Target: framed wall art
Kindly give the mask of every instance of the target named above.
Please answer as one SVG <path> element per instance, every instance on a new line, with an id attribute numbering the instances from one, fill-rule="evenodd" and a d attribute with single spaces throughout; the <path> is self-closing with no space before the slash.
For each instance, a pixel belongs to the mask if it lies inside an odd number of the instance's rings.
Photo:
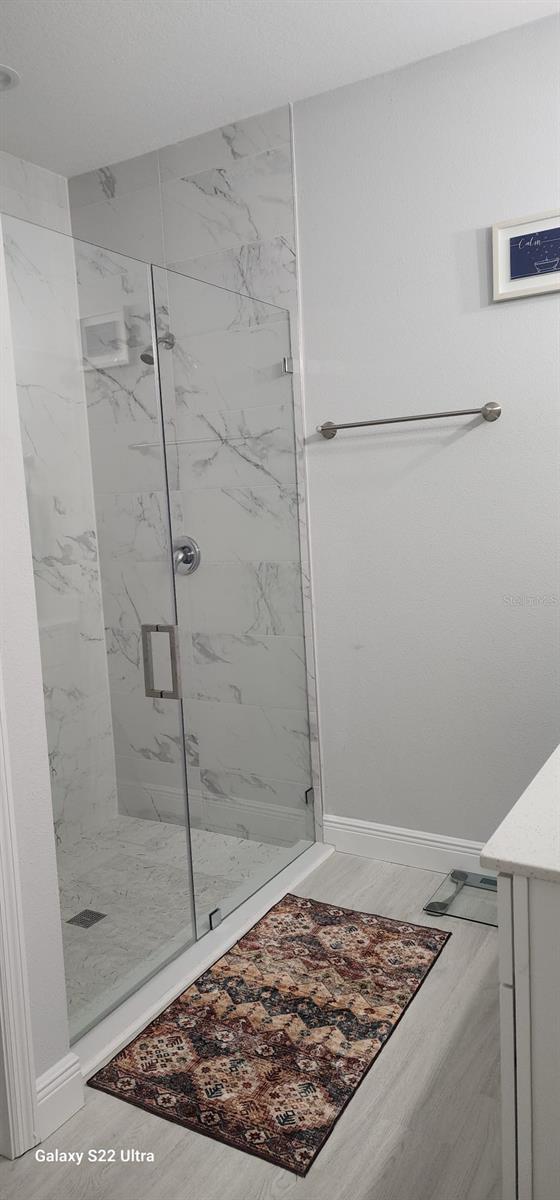
<path id="1" fill-rule="evenodd" d="M 542 293 L 560 290 L 560 209 L 524 218 L 501 222 L 493 226 L 493 297 L 495 301 L 535 295 Z"/>

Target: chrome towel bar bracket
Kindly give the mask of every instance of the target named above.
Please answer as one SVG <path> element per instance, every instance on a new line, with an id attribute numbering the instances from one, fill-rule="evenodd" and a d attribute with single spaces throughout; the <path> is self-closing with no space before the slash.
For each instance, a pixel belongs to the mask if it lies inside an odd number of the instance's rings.
<path id="1" fill-rule="evenodd" d="M 338 430 L 345 429 L 350 429 L 414 421 L 427 420 L 472 415 L 479 415 L 489 422 L 495 422 L 501 415 L 501 406 L 494 402 L 489 402 L 480 408 L 475 408 L 420 414 L 415 415 L 344 423 L 335 423 L 328 421 L 317 427 L 317 431 L 326 439 L 331 439 L 335 437 Z"/>

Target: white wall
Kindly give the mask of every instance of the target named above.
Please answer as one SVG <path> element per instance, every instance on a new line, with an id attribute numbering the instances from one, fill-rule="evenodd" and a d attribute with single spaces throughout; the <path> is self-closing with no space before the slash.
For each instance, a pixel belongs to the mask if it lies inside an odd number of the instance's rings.
<path id="1" fill-rule="evenodd" d="M 496 221 L 552 209 L 559 199 L 558 112 L 558 22 L 551 18 L 392 73 L 296 104 L 294 113 L 311 527 L 325 812 L 483 841 L 490 833 L 558 742 L 559 678 L 558 464 L 559 420 L 558 296 L 550 295 L 494 305 L 491 300 L 489 227 Z M 340 434 L 330 443 L 311 432 L 323 419 L 351 420 L 480 405 L 492 399 L 503 404 L 503 417 L 493 425 L 470 419 Z"/>

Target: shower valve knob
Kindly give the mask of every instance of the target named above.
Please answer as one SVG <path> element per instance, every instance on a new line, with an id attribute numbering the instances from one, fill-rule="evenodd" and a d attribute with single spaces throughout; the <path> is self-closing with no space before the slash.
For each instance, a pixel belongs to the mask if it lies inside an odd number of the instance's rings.
<path id="1" fill-rule="evenodd" d="M 193 538 L 184 535 L 175 545 L 173 557 L 175 570 L 176 574 L 189 575 L 196 571 L 201 561 L 201 554 L 199 546 Z"/>

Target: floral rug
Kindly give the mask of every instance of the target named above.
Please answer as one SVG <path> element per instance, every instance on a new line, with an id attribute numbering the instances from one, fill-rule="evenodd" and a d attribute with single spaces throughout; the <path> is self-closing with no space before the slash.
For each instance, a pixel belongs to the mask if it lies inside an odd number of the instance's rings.
<path id="1" fill-rule="evenodd" d="M 221 958 L 89 1081 L 90 1086 L 301 1175 L 306 1174 L 335 1124 L 440 954 L 450 933 L 343 908 L 288 894 Z"/>

